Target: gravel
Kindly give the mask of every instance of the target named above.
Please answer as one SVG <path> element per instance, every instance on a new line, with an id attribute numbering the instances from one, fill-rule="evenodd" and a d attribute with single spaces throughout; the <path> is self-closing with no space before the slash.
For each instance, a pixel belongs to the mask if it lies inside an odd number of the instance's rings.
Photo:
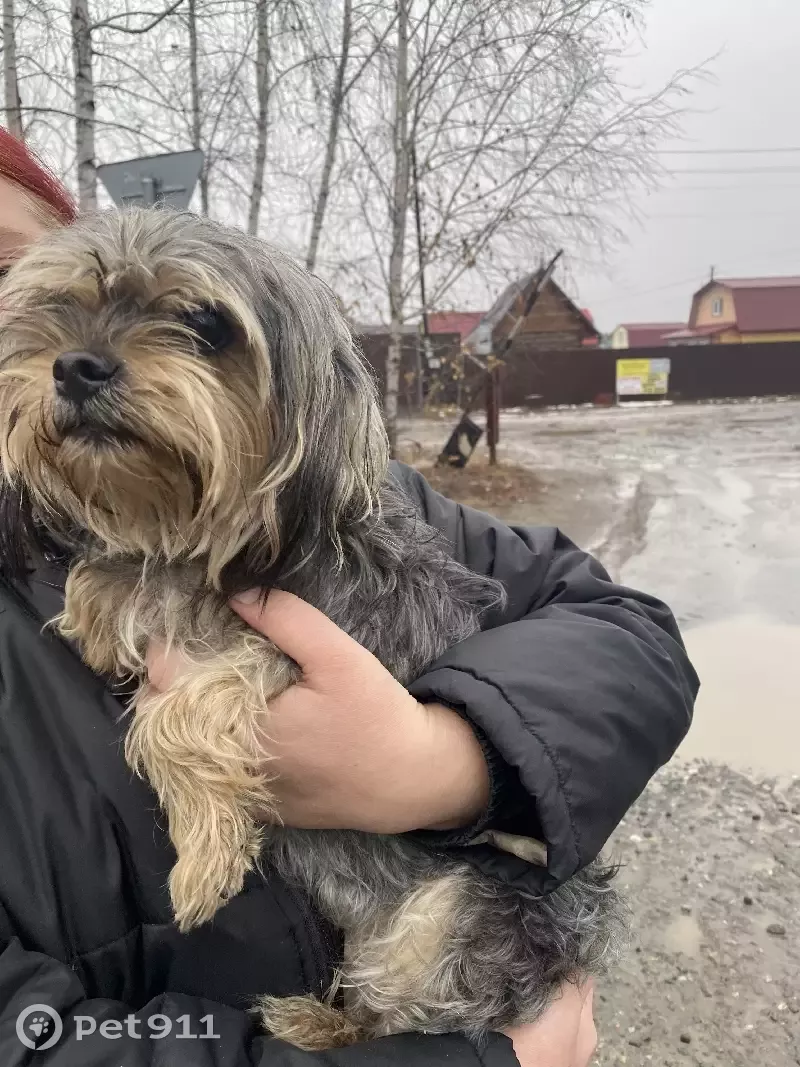
<path id="1" fill-rule="evenodd" d="M 599 1045 L 595 1063 L 601 1067 L 682 1067 L 690 1063 L 702 1067 L 796 1067 L 800 1062 L 800 819 L 789 808 L 800 806 L 800 777 L 786 781 L 764 779 L 713 763 L 676 761 L 659 774 L 620 827 L 607 854 L 623 864 L 618 880 L 630 900 L 634 941 L 621 964 L 598 987 L 596 1000 Z M 756 804 L 763 818 L 754 823 L 750 815 Z"/>

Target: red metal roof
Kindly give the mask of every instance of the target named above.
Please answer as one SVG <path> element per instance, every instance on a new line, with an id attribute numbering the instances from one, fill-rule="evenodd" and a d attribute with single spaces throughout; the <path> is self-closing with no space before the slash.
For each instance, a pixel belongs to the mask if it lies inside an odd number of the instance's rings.
<path id="1" fill-rule="evenodd" d="M 716 283 L 731 288 L 767 288 L 800 287 L 800 276 L 771 276 L 773 277 L 713 279 Z"/>
<path id="2" fill-rule="evenodd" d="M 683 327 L 676 332 L 664 335 L 662 339 L 666 342 L 701 337 L 712 336 L 730 329 L 736 329 L 736 323 L 730 322 L 708 324 L 692 328 L 688 327 Z"/>
<path id="3" fill-rule="evenodd" d="M 713 286 L 720 286 L 728 289 L 732 292 L 735 308 L 736 328 L 744 333 L 787 332 L 800 330 L 800 275 L 754 278 L 719 278 L 711 280 L 695 295 L 695 306 L 699 296 Z"/>
<path id="4" fill-rule="evenodd" d="M 486 312 L 463 312 L 454 311 L 450 312 L 433 312 L 428 315 L 428 323 L 430 332 L 434 334 L 457 333 L 463 338 L 473 331 L 483 318 Z"/>
<path id="5" fill-rule="evenodd" d="M 800 279 L 791 279 L 791 284 L 787 284 L 788 280 L 771 286 L 761 285 L 746 286 L 741 284 L 730 286 L 733 290 L 737 324 L 739 330 L 744 333 L 791 331 L 800 330 Z"/>
<path id="6" fill-rule="evenodd" d="M 661 323 L 625 323 L 621 324 L 627 332 L 629 348 L 655 347 L 662 343 L 667 335 L 685 329 L 686 323 L 663 322 Z"/>

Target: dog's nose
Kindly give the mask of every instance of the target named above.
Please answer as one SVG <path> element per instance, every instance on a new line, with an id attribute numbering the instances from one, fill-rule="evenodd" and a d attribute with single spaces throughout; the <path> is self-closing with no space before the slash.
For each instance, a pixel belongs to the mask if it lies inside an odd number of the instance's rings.
<path id="1" fill-rule="evenodd" d="M 107 385 L 119 369 L 119 364 L 107 356 L 85 351 L 72 351 L 60 354 L 54 361 L 52 371 L 56 389 L 59 396 L 81 403 Z"/>

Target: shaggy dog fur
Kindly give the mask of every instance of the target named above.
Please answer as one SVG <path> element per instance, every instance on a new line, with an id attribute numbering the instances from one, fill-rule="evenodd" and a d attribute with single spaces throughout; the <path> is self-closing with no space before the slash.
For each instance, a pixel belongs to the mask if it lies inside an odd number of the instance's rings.
<path id="1" fill-rule="evenodd" d="M 162 695 L 140 686 L 127 739 L 128 761 L 150 779 L 166 812 L 177 859 L 169 884 L 177 922 L 185 929 L 206 921 L 236 892 L 259 857 L 312 895 L 319 909 L 345 932 L 346 950 L 336 987 L 324 1003 L 312 998 L 268 999 L 261 1005 L 265 1027 L 302 1048 L 321 1048 L 401 1031 L 464 1031 L 472 1037 L 541 1015 L 559 985 L 603 970 L 620 934 L 620 907 L 606 871 L 595 864 L 543 899 L 490 879 L 459 859 L 425 850 L 404 837 L 283 829 L 270 792 L 271 767 L 264 755 L 271 699 L 297 679 L 297 666 L 229 610 L 228 596 L 252 585 L 286 588 L 312 603 L 379 658 L 400 682 L 408 683 L 449 647 L 472 634 L 504 597 L 501 587 L 455 563 L 387 477 L 387 447 L 374 387 L 331 292 L 292 261 L 253 238 L 188 214 L 131 211 L 90 216 L 41 242 L 13 268 L 2 290 L 0 332 L 4 565 L 19 572 L 29 552 L 59 549 L 71 562 L 60 633 L 78 642 L 90 668 L 145 679 L 146 646 L 153 637 L 180 648 L 192 666 Z M 86 396 L 64 387 L 63 353 L 89 358 L 79 369 Z"/>

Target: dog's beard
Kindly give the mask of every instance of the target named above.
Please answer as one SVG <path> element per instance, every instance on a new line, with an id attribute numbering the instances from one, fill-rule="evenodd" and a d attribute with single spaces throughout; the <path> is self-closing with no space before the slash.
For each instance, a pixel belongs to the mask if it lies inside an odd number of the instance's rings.
<path id="1" fill-rule="evenodd" d="M 72 533 L 105 554 L 161 555 L 167 562 L 200 561 L 209 584 L 220 587 L 288 574 L 323 554 L 325 565 L 340 566 L 360 524 L 372 520 L 386 471 L 387 446 L 373 382 L 329 291 L 285 256 L 244 235 L 192 216 L 133 211 L 88 217 L 37 244 L 14 267 L 4 283 L 0 321 L 0 458 L 6 491 L 0 494 L 16 532 L 5 551 L 19 561 L 32 529 Z M 81 353 L 117 364 L 109 375 L 69 390 L 63 377 L 54 378 L 61 357 Z M 57 407 L 56 393 L 75 398 L 92 418 L 77 425 L 70 407 Z"/>
<path id="2" fill-rule="evenodd" d="M 267 419 L 255 413 L 261 398 L 246 395 L 239 380 L 240 395 L 234 396 L 197 362 L 163 352 L 148 362 L 148 377 L 136 376 L 123 389 L 98 394 L 80 407 L 54 396 L 50 359 L 28 360 L 22 373 L 9 368 L 0 385 L 3 409 L 10 414 L 4 448 L 6 468 L 27 487 L 37 512 L 49 528 L 64 533 L 78 530 L 106 553 L 157 555 L 173 560 L 206 554 L 216 575 L 253 532 L 253 499 L 260 494 L 259 478 L 266 464 Z"/>

